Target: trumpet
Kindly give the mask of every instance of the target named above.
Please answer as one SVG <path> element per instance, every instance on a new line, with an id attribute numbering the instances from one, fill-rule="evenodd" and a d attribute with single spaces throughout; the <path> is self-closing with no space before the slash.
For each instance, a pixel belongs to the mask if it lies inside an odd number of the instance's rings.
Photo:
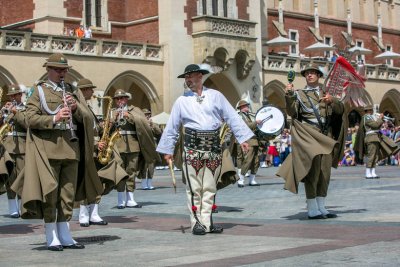
<path id="1" fill-rule="evenodd" d="M 67 100 L 67 95 L 66 88 L 63 76 L 61 79 L 60 77 L 60 85 L 63 91 L 63 97 L 64 107 L 68 107 L 70 112 L 70 117 L 69 115 L 68 123 L 70 130 L 71 135 L 70 142 L 74 142 L 78 141 L 78 138 L 73 127 L 72 114 L 72 112 L 69 104 Z M 66 125 L 67 122 L 63 121 L 64 125 Z"/>
<path id="2" fill-rule="evenodd" d="M 3 116 L 4 117 L 8 117 L 12 112 L 12 108 L 17 106 L 17 103 L 14 99 L 11 104 L 12 105 L 6 105 L 1 108 L 1 113 Z"/>
<path id="3" fill-rule="evenodd" d="M 124 111 L 122 106 L 121 106 L 117 109 L 118 117 L 117 124 L 118 126 L 122 126 L 126 125 L 127 121 L 124 117 Z"/>
<path id="4" fill-rule="evenodd" d="M 390 121 L 394 123 L 395 122 L 395 118 L 392 118 L 388 116 L 384 116 L 383 115 L 382 120 L 386 121 Z M 376 118 L 380 118 L 381 116 L 381 114 L 379 113 L 374 113 L 374 115 Z"/>

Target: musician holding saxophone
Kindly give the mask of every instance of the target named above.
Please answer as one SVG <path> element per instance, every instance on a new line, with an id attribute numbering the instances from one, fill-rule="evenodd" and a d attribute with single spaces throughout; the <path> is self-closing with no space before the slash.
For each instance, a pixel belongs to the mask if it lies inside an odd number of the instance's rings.
<path id="1" fill-rule="evenodd" d="M 93 159 L 96 164 L 98 178 L 103 183 L 104 189 L 103 195 L 109 192 L 123 179 L 127 179 L 128 175 L 120 165 L 121 161 L 120 157 L 114 146 L 116 138 L 120 138 L 119 129 L 114 129 L 111 133 L 110 112 L 111 114 L 112 99 L 110 96 L 100 97 L 96 97 L 104 102 L 107 108 L 105 111 L 104 121 L 100 122 L 93 111 L 89 101 L 92 99 L 95 86 L 89 79 L 83 78 L 78 81 L 77 86 L 83 96 L 86 105 L 82 105 L 84 111 L 91 117 L 93 122 L 94 142 L 94 152 Z M 88 227 L 91 225 L 105 225 L 109 224 L 99 216 L 99 205 L 101 198 L 100 194 L 93 202 L 82 201 L 80 204 L 79 221 L 81 227 Z"/>
<path id="2" fill-rule="evenodd" d="M 376 179 L 380 178 L 376 173 L 376 165 L 378 161 L 398 152 L 399 148 L 393 140 L 382 134 L 380 132 L 381 127 L 385 120 L 391 119 L 384 116 L 385 114 L 373 113 L 373 105 L 368 105 L 364 107 L 365 114 L 362 119 L 360 125 L 358 132 L 357 132 L 354 150 L 359 152 L 358 154 L 361 159 L 364 157 L 364 153 L 367 157 L 365 179 Z"/>
<path id="3" fill-rule="evenodd" d="M 136 202 L 134 198 L 135 183 L 135 179 L 139 171 L 139 157 L 142 157 L 147 164 L 150 164 L 161 160 L 159 155 L 156 151 L 156 147 L 152 132 L 147 120 L 141 109 L 132 105 L 128 105 L 128 102 L 131 98 L 130 94 L 126 93 L 123 89 L 117 89 L 113 98 L 117 107 L 111 111 L 114 125 L 120 129 L 121 138 L 116 141 L 116 146 L 121 156 L 123 162 L 122 166 L 128 174 L 129 178 L 118 183 L 116 187 L 118 194 L 118 202 L 117 207 L 118 209 L 129 208 L 141 208 L 141 205 Z"/>
<path id="4" fill-rule="evenodd" d="M 46 69 L 48 78 L 44 81 L 40 81 L 35 84 L 33 92 L 27 103 L 26 114 L 28 126 L 25 167 L 23 183 L 15 186 L 20 189 L 23 207 L 21 217 L 25 219 L 44 219 L 45 231 L 48 251 L 61 251 L 65 249 L 83 249 L 84 245 L 77 242 L 72 238 L 68 223 L 72 217 L 74 201 L 86 200 L 90 203 L 103 193 L 103 188 L 96 174 L 96 169 L 93 159 L 93 120 L 83 112 L 79 97 L 72 86 L 64 81 L 68 71 L 71 67 L 63 54 L 51 54 L 44 65 Z"/>
<path id="5" fill-rule="evenodd" d="M 3 120 L 3 124 L 9 124 L 9 131 L 5 134 L 3 143 L 4 147 L 14 161 L 14 169 L 6 184 L 6 186 L 8 201 L 9 213 L 12 218 L 19 218 L 20 214 L 20 198 L 10 187 L 18 175 L 24 167 L 25 157 L 26 133 L 27 126 L 25 116 L 25 111 L 26 107 L 22 101 L 22 89 L 17 85 L 10 85 L 7 95 L 9 97 L 9 101 L 4 106 L 1 110 Z"/>

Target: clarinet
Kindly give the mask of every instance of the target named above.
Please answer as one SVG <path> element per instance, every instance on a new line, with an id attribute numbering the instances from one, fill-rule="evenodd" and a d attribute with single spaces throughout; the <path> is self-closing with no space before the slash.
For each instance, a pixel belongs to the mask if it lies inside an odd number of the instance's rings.
<path id="1" fill-rule="evenodd" d="M 60 84 L 63 91 L 63 97 L 64 107 L 68 107 L 70 112 L 70 116 L 68 122 L 68 123 L 70 130 L 71 135 L 70 142 L 74 142 L 78 141 L 78 138 L 73 128 L 72 113 L 72 112 L 66 98 L 67 95 L 66 88 L 64 80 L 64 78 L 60 78 Z M 65 125 L 65 122 L 64 123 Z"/>

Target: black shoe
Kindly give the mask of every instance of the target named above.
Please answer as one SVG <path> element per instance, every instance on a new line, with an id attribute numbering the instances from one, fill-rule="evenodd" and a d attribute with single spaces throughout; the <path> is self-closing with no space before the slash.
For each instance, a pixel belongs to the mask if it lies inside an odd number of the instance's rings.
<path id="1" fill-rule="evenodd" d="M 242 184 L 238 184 L 239 189 L 240 188 L 243 188 L 245 186 Z"/>
<path id="2" fill-rule="evenodd" d="M 308 216 L 308 219 L 326 219 L 326 217 L 325 216 L 321 214 L 321 215 L 312 216 Z"/>
<path id="3" fill-rule="evenodd" d="M 210 230 L 210 233 L 213 233 L 218 234 L 223 232 L 223 228 L 219 226 L 212 226 Z"/>
<path id="4" fill-rule="evenodd" d="M 206 233 L 206 232 L 203 226 L 201 225 L 197 222 L 196 223 L 192 230 L 192 234 L 195 235 L 205 235 Z"/>
<path id="5" fill-rule="evenodd" d="M 373 176 L 375 177 L 371 177 L 374 179 L 380 179 L 380 176 Z"/>
<path id="6" fill-rule="evenodd" d="M 83 227 L 89 227 L 89 223 L 80 223 L 80 226 Z"/>
<path id="7" fill-rule="evenodd" d="M 19 213 L 10 215 L 11 218 L 18 218 L 21 216 L 18 214 Z"/>
<path id="8" fill-rule="evenodd" d="M 63 251 L 63 246 L 61 245 L 57 245 L 55 246 L 48 246 L 47 249 L 51 251 Z"/>
<path id="9" fill-rule="evenodd" d="M 108 225 L 108 222 L 103 220 L 98 222 L 89 221 L 89 224 L 92 225 Z"/>
<path id="10" fill-rule="evenodd" d="M 63 245 L 62 247 L 65 249 L 84 249 L 85 247 L 84 245 L 79 243 L 76 243 L 72 245 Z"/>
<path id="11" fill-rule="evenodd" d="M 255 184 L 250 184 L 249 182 L 249 186 L 259 186 L 261 185 L 257 183 Z"/>
<path id="12" fill-rule="evenodd" d="M 339 217 L 335 214 L 329 213 L 325 215 L 324 216 L 329 219 L 331 218 L 335 218 Z"/>
<path id="13" fill-rule="evenodd" d="M 126 206 L 126 208 L 142 208 L 142 205 L 138 204 L 137 205 L 131 206 Z"/>
<path id="14" fill-rule="evenodd" d="M 118 204 L 117 209 L 125 209 L 125 205 L 119 205 Z"/>
<path id="15" fill-rule="evenodd" d="M 374 179 L 374 177 L 367 177 L 367 176 L 364 178 L 369 179 Z"/>
<path id="16" fill-rule="evenodd" d="M 218 209 L 214 209 L 213 208 L 212 213 L 218 213 Z"/>

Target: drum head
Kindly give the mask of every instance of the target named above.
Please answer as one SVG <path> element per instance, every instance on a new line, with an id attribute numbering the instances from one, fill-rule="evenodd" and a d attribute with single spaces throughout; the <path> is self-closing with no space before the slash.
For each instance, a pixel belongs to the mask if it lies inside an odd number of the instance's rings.
<path id="1" fill-rule="evenodd" d="M 285 123 L 285 119 L 283 114 L 278 108 L 271 106 L 266 106 L 258 110 L 256 114 L 256 121 L 261 119 L 262 123 L 257 125 L 258 129 L 263 133 L 267 135 L 278 135 L 281 131 L 283 128 Z"/>

